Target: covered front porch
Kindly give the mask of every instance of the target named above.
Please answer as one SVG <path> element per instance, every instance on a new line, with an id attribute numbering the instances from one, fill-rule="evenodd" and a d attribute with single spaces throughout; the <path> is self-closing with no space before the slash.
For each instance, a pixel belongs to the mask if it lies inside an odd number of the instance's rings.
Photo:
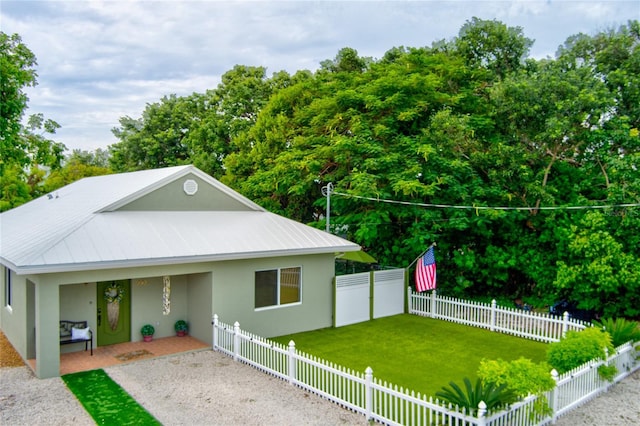
<path id="1" fill-rule="evenodd" d="M 36 375 L 41 378 L 115 365 L 133 360 L 211 347 L 211 308 L 212 280 L 211 273 L 186 274 L 182 269 L 175 267 L 166 267 L 174 273 L 155 276 L 144 274 L 142 278 L 123 278 L 130 270 L 118 271 L 119 276 L 110 275 L 110 271 L 91 271 L 73 278 L 51 276 L 39 283 L 32 283 L 31 307 L 27 325 L 34 324 L 27 343 L 27 358 Z M 84 322 L 92 331 L 94 356 L 84 351 L 85 343 L 59 344 L 64 335 L 58 324 L 62 321 Z M 155 328 L 153 342 L 148 343 L 142 342 L 141 327 L 147 323 Z M 188 323 L 188 337 L 173 339 L 176 334 L 175 324 L 179 319 Z M 110 292 L 111 286 L 116 288 L 117 301 L 111 301 L 107 296 L 114 297 Z M 88 280 L 83 282 L 85 275 L 98 278 L 94 281 Z M 112 318 L 112 304 L 117 307 Z M 135 272 L 142 275 L 146 270 Z"/>
<path id="2" fill-rule="evenodd" d="M 191 336 L 177 337 L 178 336 L 157 338 L 150 342 L 136 341 L 98 347 L 94 348 L 94 353 L 92 357 L 89 351 L 82 351 L 60 354 L 60 375 L 102 368 L 132 362 L 139 360 L 172 355 L 187 352 L 211 349 L 210 345 Z M 36 372 L 36 359 L 29 359 L 28 363 L 32 370 Z"/>

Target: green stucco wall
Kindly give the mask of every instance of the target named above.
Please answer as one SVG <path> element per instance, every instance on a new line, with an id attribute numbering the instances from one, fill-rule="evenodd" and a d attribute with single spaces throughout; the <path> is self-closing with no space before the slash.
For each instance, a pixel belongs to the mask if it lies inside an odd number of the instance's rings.
<path id="1" fill-rule="evenodd" d="M 214 266 L 213 281 L 213 313 L 218 315 L 221 321 L 231 324 L 238 321 L 242 329 L 264 337 L 270 337 L 297 332 L 329 327 L 332 325 L 332 306 L 333 296 L 332 279 L 334 275 L 334 256 L 330 254 L 259 259 L 221 263 Z M 258 310 L 254 308 L 254 289 L 255 271 L 298 266 L 302 267 L 302 303 Z"/>
<path id="2" fill-rule="evenodd" d="M 189 334 L 198 339 L 211 345 L 213 341 L 212 336 L 212 328 L 211 324 L 212 320 L 212 273 L 204 273 L 202 274 L 187 275 L 188 289 L 188 314 L 187 321 L 189 325 Z"/>
<path id="3" fill-rule="evenodd" d="M 188 283 L 185 275 L 178 275 L 170 277 L 170 311 L 168 315 L 163 315 L 163 277 L 150 277 L 142 280 L 134 279 L 131 284 L 132 300 L 131 324 L 132 330 L 131 337 L 132 341 L 142 341 L 140 330 L 144 324 L 151 324 L 155 329 L 154 338 L 175 336 L 174 324 L 178 319 L 187 320 L 188 314 Z"/>
<path id="4" fill-rule="evenodd" d="M 332 326 L 334 256 L 329 254 L 294 256 L 231 261 L 143 267 L 137 268 L 73 272 L 12 277 L 13 287 L 13 306 L 10 310 L 5 307 L 3 299 L 0 308 L 2 329 L 24 359 L 36 357 L 36 375 L 41 378 L 59 376 L 59 356 L 61 352 L 85 350 L 83 345 L 59 345 L 59 319 L 86 320 L 92 329 L 96 331 L 96 282 L 125 279 L 131 279 L 131 340 L 141 340 L 140 329 L 146 323 L 153 324 L 156 330 L 155 337 L 174 336 L 174 322 L 182 318 L 189 323 L 189 334 L 211 345 L 212 341 L 211 319 L 216 313 L 221 321 L 232 324 L 237 320 L 243 329 L 267 337 Z M 255 271 L 298 266 L 302 268 L 302 303 L 259 310 L 254 309 L 254 287 Z M 171 311 L 169 315 L 162 315 L 162 277 L 166 275 L 171 277 Z"/>
<path id="5" fill-rule="evenodd" d="M 145 196 L 122 207 L 118 210 L 147 211 L 189 211 L 207 211 L 211 210 L 220 211 L 243 211 L 250 210 L 248 207 L 210 185 L 194 175 L 187 175 L 146 195 Z M 184 182 L 189 179 L 196 181 L 198 185 L 198 191 L 193 195 L 187 195 L 183 189 Z"/>
<path id="6" fill-rule="evenodd" d="M 81 284 L 60 285 L 60 320 L 81 321 L 87 321 L 87 325 L 94 331 L 94 347 L 96 344 L 96 338 L 95 334 L 96 326 L 96 283 L 83 283 Z M 85 346 L 82 342 L 76 344 L 64 345 L 60 346 L 60 353 L 65 353 L 83 350 Z"/>
<path id="7" fill-rule="evenodd" d="M 59 376 L 60 361 L 59 344 L 59 324 L 57 320 L 59 317 L 59 285 L 46 279 L 42 279 L 35 283 L 35 323 L 36 331 L 35 335 L 36 375 L 40 378 L 47 378 Z"/>
<path id="8" fill-rule="evenodd" d="M 6 306 L 7 302 L 5 299 L 5 269 L 3 266 L 1 279 L 2 283 L 0 290 L 0 324 L 5 335 L 23 359 L 27 359 L 27 302 L 27 281 L 25 277 L 11 273 L 12 291 L 12 302 L 10 307 Z"/>

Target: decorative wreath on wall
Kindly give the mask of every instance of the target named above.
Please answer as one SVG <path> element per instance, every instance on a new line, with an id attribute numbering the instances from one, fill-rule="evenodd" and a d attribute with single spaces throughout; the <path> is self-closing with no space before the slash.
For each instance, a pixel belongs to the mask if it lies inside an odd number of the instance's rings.
<path id="1" fill-rule="evenodd" d="M 105 289 L 104 296 L 104 300 L 108 303 L 117 303 L 121 302 L 124 296 L 125 291 L 122 285 L 116 282 L 115 282 Z"/>

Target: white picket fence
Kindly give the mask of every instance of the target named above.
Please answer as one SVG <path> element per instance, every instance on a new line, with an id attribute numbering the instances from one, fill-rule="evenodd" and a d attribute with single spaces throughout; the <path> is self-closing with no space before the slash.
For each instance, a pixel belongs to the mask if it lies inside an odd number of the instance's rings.
<path id="1" fill-rule="evenodd" d="M 600 393 L 607 390 L 612 384 L 601 379 L 597 373 L 598 367 L 604 364 L 617 366 L 618 374 L 612 382 L 617 382 L 640 368 L 633 345 L 628 343 L 617 348 L 615 353 L 605 361 L 595 360 L 560 376 L 551 372 L 557 383 L 556 388 L 545 395 L 554 415 L 544 417 L 534 414 L 533 408 L 537 397 L 531 396 L 513 405 L 506 410 L 490 413 L 481 406 L 473 413 L 466 413 L 432 398 L 376 379 L 370 367 L 363 374 L 298 351 L 293 340 L 288 347 L 242 330 L 237 322 L 232 326 L 221 322 L 216 314 L 213 319 L 213 349 L 231 356 L 234 360 L 242 362 L 336 403 L 346 408 L 364 414 L 367 419 L 390 425 L 426 425 L 437 424 L 479 426 L 519 426 L 542 425 L 552 423 L 560 416 L 586 402 Z"/>
<path id="2" fill-rule="evenodd" d="M 561 318 L 547 313 L 540 313 L 513 308 L 499 307 L 494 299 L 490 304 L 459 299 L 437 295 L 435 290 L 429 293 L 417 293 L 408 287 L 409 313 L 486 329 L 529 339 L 547 342 L 556 342 L 570 330 L 580 330 L 590 326 L 590 323 L 570 318 L 566 312 Z"/>
<path id="3" fill-rule="evenodd" d="M 637 359 L 638 356 L 631 341 L 616 348 L 614 354 L 605 360 L 593 360 L 573 370 L 567 372 L 560 376 L 554 375 L 557 384 L 555 389 L 546 395 L 550 405 L 554 412 L 551 420 L 554 422 L 559 417 L 587 402 L 606 390 L 611 386 L 631 374 L 640 367 L 640 363 Z M 603 365 L 616 366 L 617 376 L 610 382 L 602 379 L 598 373 L 598 368 Z"/>
<path id="4" fill-rule="evenodd" d="M 232 326 L 219 321 L 218 316 L 213 316 L 213 349 L 229 355 L 235 360 L 248 364 L 266 373 L 285 380 L 294 385 L 332 401 L 350 410 L 361 413 L 368 419 L 391 425 L 421 425 L 425 424 L 472 425 L 480 425 L 478 418 L 468 415 L 429 397 L 381 381 L 374 377 L 370 367 L 363 374 L 298 351 L 294 342 L 290 342 L 288 347 L 242 330 L 237 322 Z"/>

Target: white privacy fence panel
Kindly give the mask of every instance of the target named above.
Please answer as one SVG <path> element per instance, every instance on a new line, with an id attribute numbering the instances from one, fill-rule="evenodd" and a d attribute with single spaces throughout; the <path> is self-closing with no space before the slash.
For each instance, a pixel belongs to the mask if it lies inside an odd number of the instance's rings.
<path id="1" fill-rule="evenodd" d="M 385 270 L 338 276 L 335 280 L 335 291 L 334 326 L 338 327 L 370 320 L 372 318 L 377 318 L 404 313 L 405 295 L 404 269 Z"/>
<path id="2" fill-rule="evenodd" d="M 242 330 L 237 322 L 232 326 L 220 322 L 216 314 L 213 319 L 213 349 L 224 353 L 239 361 L 321 396 L 353 411 L 361 413 L 369 420 L 391 425 L 511 426 L 530 426 L 551 424 L 560 416 L 581 405 L 609 388 L 613 384 L 602 379 L 597 372 L 599 365 L 615 365 L 619 372 L 612 382 L 620 381 L 640 368 L 634 345 L 630 342 L 617 348 L 614 354 L 605 360 L 595 360 L 562 375 L 551 373 L 556 382 L 556 387 L 545 395 L 553 414 L 549 415 L 536 414 L 534 407 L 537 401 L 537 396 L 531 396 L 510 406 L 508 410 L 488 412 L 480 406 L 471 413 L 466 413 L 432 398 L 376 379 L 370 367 L 363 374 L 297 351 L 294 341 L 285 346 Z"/>
<path id="3" fill-rule="evenodd" d="M 334 321 L 336 327 L 367 321 L 370 319 L 370 284 L 371 274 L 367 272 L 336 277 Z"/>
<path id="4" fill-rule="evenodd" d="M 552 342 L 558 341 L 568 330 L 580 330 L 592 325 L 586 322 L 569 318 L 568 314 L 559 317 L 545 313 L 540 313 L 512 308 L 501 307 L 496 304 L 495 300 L 490 304 L 459 299 L 438 295 L 435 290 L 429 293 L 417 293 L 408 287 L 409 313 L 463 324 L 539 341 Z"/>
<path id="5" fill-rule="evenodd" d="M 394 269 L 392 270 L 383 270 L 374 272 L 373 307 L 373 318 L 379 318 L 404 313 L 405 295 L 404 289 L 405 281 L 404 269 Z"/>

